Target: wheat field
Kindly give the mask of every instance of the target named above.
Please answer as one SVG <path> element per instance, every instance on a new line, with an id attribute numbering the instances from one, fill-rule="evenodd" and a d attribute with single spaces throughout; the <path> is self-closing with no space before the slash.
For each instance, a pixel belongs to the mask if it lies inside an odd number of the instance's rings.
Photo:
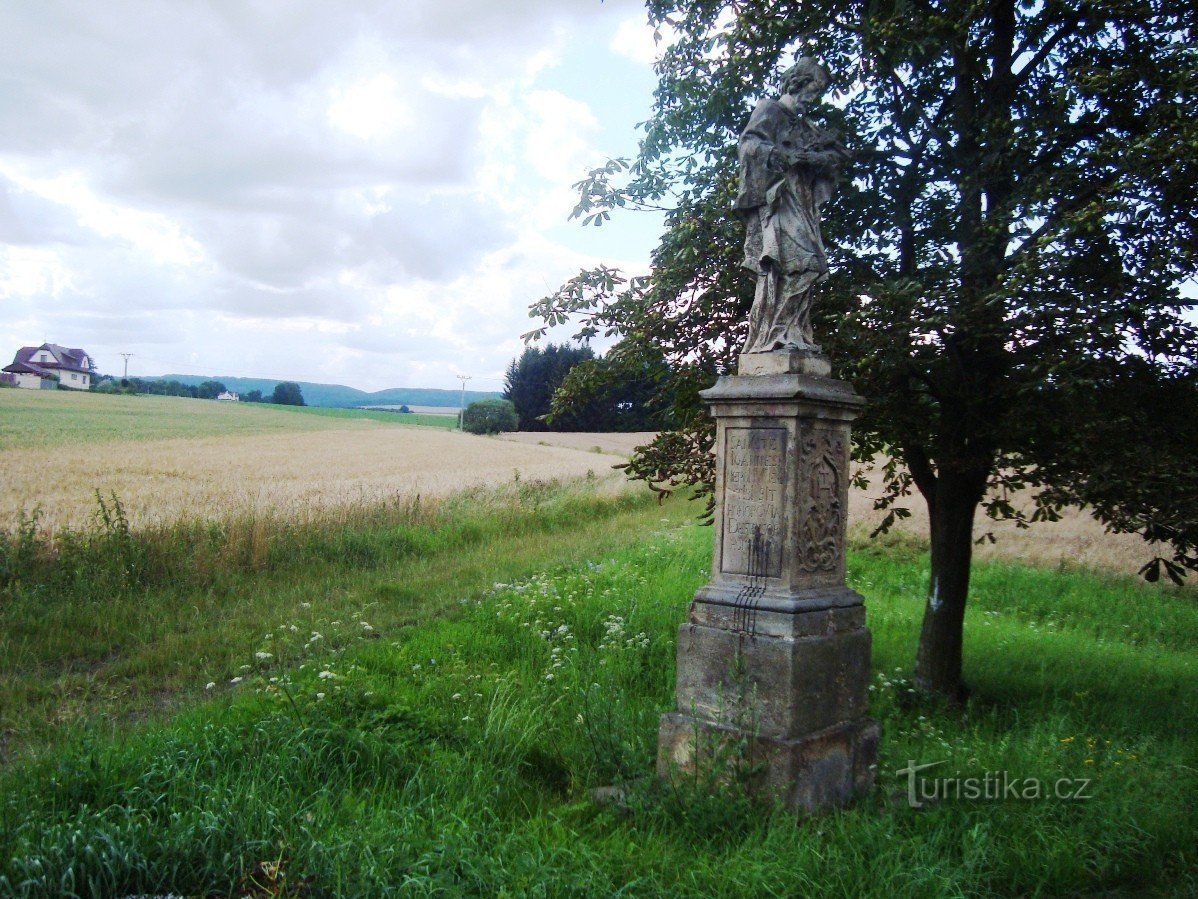
<path id="1" fill-rule="evenodd" d="M 86 525 L 96 510 L 95 491 L 119 497 L 135 527 L 193 517 L 221 518 L 257 511 L 297 516 L 334 507 L 418 495 L 434 497 L 477 486 L 493 486 L 516 478 L 543 479 L 595 476 L 619 485 L 622 476 L 611 469 L 653 434 L 521 433 L 485 438 L 446 430 L 405 425 L 401 420 L 333 417 L 303 410 L 166 397 L 123 397 L 0 389 L 0 529 L 13 529 L 22 513 L 39 509 L 44 528 Z M 1137 536 L 1109 534 L 1083 510 L 1066 510 L 1060 522 L 1040 523 L 1027 530 L 979 516 L 974 534 L 994 533 L 997 541 L 975 547 L 976 558 L 1017 560 L 1040 565 L 1067 565 L 1133 574 L 1153 554 Z M 875 490 L 850 494 L 850 531 L 863 540 L 882 517 L 871 507 Z M 906 503 L 914 514 L 895 528 L 898 533 L 926 542 L 927 514 L 921 497 L 913 494 Z"/>
<path id="2" fill-rule="evenodd" d="M 0 528 L 13 529 L 22 514 L 39 510 L 44 528 L 85 525 L 96 512 L 95 492 L 119 497 L 134 527 L 165 523 L 184 517 L 222 518 L 256 511 L 300 515 L 310 510 L 418 495 L 437 496 L 477 486 L 490 486 L 513 480 L 594 477 L 620 481 L 611 467 L 616 457 L 555 446 L 526 445 L 446 430 L 322 416 L 301 411 L 168 397 L 124 397 L 4 390 L 0 399 Z"/>

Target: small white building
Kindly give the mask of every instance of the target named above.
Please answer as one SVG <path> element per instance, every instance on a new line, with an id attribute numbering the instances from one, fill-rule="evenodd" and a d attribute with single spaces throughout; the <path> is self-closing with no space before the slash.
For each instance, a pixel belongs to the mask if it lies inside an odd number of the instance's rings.
<path id="1" fill-rule="evenodd" d="M 55 344 L 46 343 L 38 347 L 22 347 L 15 356 L 12 364 L 3 368 L 3 372 L 10 374 L 18 387 L 37 389 L 53 389 L 60 385 L 71 389 L 90 390 L 94 364 L 90 356 L 83 349 L 63 347 Z"/>
<path id="2" fill-rule="evenodd" d="M 239 395 L 238 393 L 227 390 L 217 395 L 215 399 L 219 401 L 235 402 L 239 402 Z"/>

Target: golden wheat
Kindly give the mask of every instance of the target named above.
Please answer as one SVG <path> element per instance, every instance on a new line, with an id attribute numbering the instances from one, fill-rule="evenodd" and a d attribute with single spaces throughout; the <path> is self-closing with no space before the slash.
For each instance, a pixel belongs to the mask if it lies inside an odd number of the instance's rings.
<path id="1" fill-rule="evenodd" d="M 1025 529 L 1018 528 L 1012 521 L 993 521 L 980 511 L 974 525 L 975 539 L 991 533 L 995 539 L 993 543 L 988 540 L 974 546 L 974 559 L 998 559 L 1044 566 L 1064 566 L 1097 569 L 1134 575 L 1154 553 L 1142 539 L 1133 534 L 1111 534 L 1084 509 L 1063 509 L 1061 521 L 1036 523 Z M 885 513 L 873 510 L 873 498 L 879 491 L 875 489 L 871 491 L 850 490 L 849 518 L 851 532 L 856 539 L 864 539 L 882 519 Z M 911 517 L 895 524 L 895 532 L 912 536 L 926 543 L 928 536 L 928 517 L 926 505 L 921 495 L 914 492 L 903 504 L 912 512 Z M 1031 510 L 1030 494 L 1016 494 L 1012 499 L 1013 504 Z"/>
<path id="2" fill-rule="evenodd" d="M 657 432 L 610 433 L 564 432 L 516 432 L 500 435 L 500 439 L 512 442 L 544 446 L 556 446 L 602 454 L 614 455 L 627 459 L 637 447 L 651 442 Z"/>
<path id="3" fill-rule="evenodd" d="M 40 508 L 44 527 L 84 526 L 95 512 L 95 490 L 120 497 L 134 526 L 168 523 L 181 517 L 232 518 L 251 512 L 297 517 L 386 499 L 441 496 L 475 486 L 499 484 L 514 478 L 568 478 L 593 474 L 617 484 L 611 465 L 651 439 L 653 434 L 519 433 L 493 439 L 440 430 L 384 426 L 375 422 L 339 420 L 262 407 L 238 407 L 166 397 L 108 397 L 4 391 L 0 398 L 0 529 L 13 529 L 21 512 Z M 1046 565 L 1068 564 L 1134 573 L 1151 553 L 1135 535 L 1111 535 L 1081 510 L 1069 510 L 1060 522 L 1037 524 L 1028 531 L 980 517 L 975 533 L 994 532 L 998 542 L 977 547 L 977 558 L 1005 558 Z M 867 534 L 882 517 L 872 509 L 872 493 L 853 491 L 849 516 L 855 536 Z M 914 514 L 897 529 L 926 541 L 928 515 L 917 494 L 907 504 Z M 113 439 L 121 432 L 134 439 Z"/>
<path id="4" fill-rule="evenodd" d="M 172 521 L 181 517 L 227 517 L 257 510 L 300 515 L 307 508 L 323 508 L 418 495 L 438 496 L 476 486 L 500 484 L 515 477 L 544 479 L 594 476 L 619 480 L 606 458 L 567 448 L 518 444 L 442 430 L 392 427 L 354 428 L 310 432 L 150 441 L 109 442 L 93 447 L 75 445 L 34 450 L 10 450 L 0 455 L 0 522 L 11 529 L 22 510 L 41 509 L 43 525 L 53 528 L 84 525 L 94 513 L 96 490 L 119 497 L 135 527 Z"/>

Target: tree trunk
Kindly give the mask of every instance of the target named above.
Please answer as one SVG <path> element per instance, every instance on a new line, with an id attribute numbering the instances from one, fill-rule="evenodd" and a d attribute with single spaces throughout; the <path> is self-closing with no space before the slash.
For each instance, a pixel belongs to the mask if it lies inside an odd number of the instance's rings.
<path id="1" fill-rule="evenodd" d="M 963 623 L 969 586 L 973 539 L 973 521 L 981 494 L 963 478 L 942 475 L 937 480 L 934 498 L 929 501 L 931 548 L 931 577 L 917 654 L 914 682 L 917 688 L 944 696 L 954 703 L 962 702 L 966 694 L 962 676 Z"/>

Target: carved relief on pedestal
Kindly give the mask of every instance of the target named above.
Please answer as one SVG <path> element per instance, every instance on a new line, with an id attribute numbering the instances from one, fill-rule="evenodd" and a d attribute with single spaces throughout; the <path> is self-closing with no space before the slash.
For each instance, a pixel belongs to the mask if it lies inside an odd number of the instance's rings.
<path id="1" fill-rule="evenodd" d="M 798 487 L 801 499 L 797 565 L 801 572 L 812 574 L 838 571 L 843 554 L 842 545 L 845 521 L 843 480 L 846 461 L 844 435 L 836 429 L 819 426 L 811 426 L 805 429 L 802 437 Z"/>
<path id="2" fill-rule="evenodd" d="M 786 492 L 786 465 L 787 433 L 785 428 L 767 427 L 727 427 L 723 451 L 722 572 L 760 577 L 780 577 L 782 568 L 783 508 Z"/>

